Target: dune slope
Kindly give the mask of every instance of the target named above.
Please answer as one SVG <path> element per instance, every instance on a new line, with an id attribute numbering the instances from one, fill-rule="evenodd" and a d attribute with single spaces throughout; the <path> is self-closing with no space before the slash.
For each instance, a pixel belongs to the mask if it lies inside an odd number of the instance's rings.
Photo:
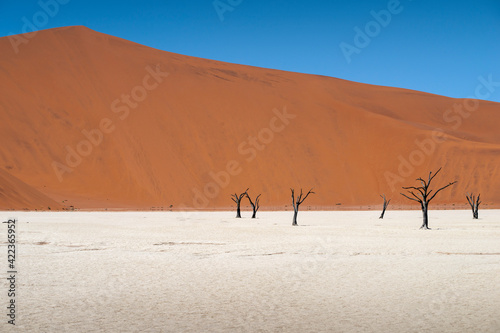
<path id="1" fill-rule="evenodd" d="M 500 116 L 498 103 L 455 99 L 409 90 L 368 85 L 327 77 L 294 73 L 219 62 L 160 51 L 81 27 L 69 27 L 40 31 L 15 53 L 9 37 L 0 38 L 0 89 L 2 96 L 0 100 L 0 166 L 13 176 L 49 197 L 82 208 L 109 208 L 148 209 L 152 207 L 218 209 L 231 207 L 230 194 L 250 188 L 251 196 L 262 193 L 261 205 L 268 208 L 290 206 L 290 187 L 316 190 L 304 204 L 313 208 L 360 206 L 380 204 L 379 194 L 386 193 L 394 204 L 412 204 L 398 194 L 402 185 L 416 185 L 415 179 L 443 166 L 442 174 L 434 181 L 438 186 L 457 179 L 456 185 L 442 193 L 435 203 L 443 204 L 464 203 L 466 191 L 481 192 L 486 204 L 492 205 L 500 199 L 500 132 L 496 129 Z M 7 206 L 18 207 L 15 199 L 9 198 Z"/>
<path id="2" fill-rule="evenodd" d="M 0 169 L 0 210 L 9 210 L 38 209 L 42 210 L 61 209 L 63 205 L 57 202 L 8 173 L 7 171 Z"/>

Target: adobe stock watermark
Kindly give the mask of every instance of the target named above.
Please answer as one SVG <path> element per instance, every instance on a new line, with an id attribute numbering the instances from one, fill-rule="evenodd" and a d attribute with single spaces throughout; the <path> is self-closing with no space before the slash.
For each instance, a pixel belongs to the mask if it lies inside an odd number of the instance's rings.
<path id="1" fill-rule="evenodd" d="M 425 307 L 418 307 L 416 312 L 412 313 L 410 317 L 411 318 L 410 323 L 412 327 L 418 331 L 424 331 L 427 323 L 434 321 L 439 318 L 446 317 L 447 313 L 454 313 L 458 308 L 457 302 L 460 300 L 461 296 L 454 288 L 449 288 L 446 290 L 441 290 L 438 294 L 425 296 Z"/>
<path id="2" fill-rule="evenodd" d="M 318 237 L 315 242 L 315 246 L 312 250 L 312 255 L 308 256 L 304 261 L 300 262 L 300 265 L 295 265 L 292 270 L 284 274 L 284 280 L 289 281 L 302 281 L 307 279 L 307 277 L 320 271 L 329 260 L 331 260 L 331 256 L 327 255 L 329 251 L 333 246 L 335 244 L 332 237 Z"/>
<path id="3" fill-rule="evenodd" d="M 296 118 L 296 115 L 289 113 L 285 106 L 281 111 L 277 109 L 273 109 L 274 116 L 270 119 L 268 126 L 263 128 L 255 135 L 251 135 L 245 140 L 238 145 L 237 150 L 239 154 L 247 164 L 252 162 L 257 156 L 259 152 L 264 150 L 275 138 L 275 134 L 283 131 L 290 124 L 290 120 Z M 196 187 L 192 189 L 193 195 L 192 208 L 197 209 L 203 209 L 207 207 L 210 201 L 218 196 L 221 190 L 225 188 L 230 184 L 231 178 L 240 174 L 243 170 L 244 163 L 235 159 L 227 162 L 224 170 L 217 172 L 210 171 L 208 174 L 212 180 L 204 185 L 201 189 Z M 185 209 L 188 206 L 182 205 Z"/>
<path id="4" fill-rule="evenodd" d="M 304 260 L 292 260 L 289 264 L 289 268 L 281 271 L 278 279 L 273 283 L 266 285 L 266 292 L 269 294 L 282 294 L 284 291 L 283 286 L 286 285 L 286 293 L 292 294 L 303 288 L 304 281 L 309 281 L 312 277 L 317 278 L 317 274 L 322 272 L 329 265 L 333 265 L 334 262 L 329 254 L 334 244 L 333 238 L 321 236 L 315 239 L 313 247 L 301 250 L 301 254 L 305 255 Z M 247 309 L 244 313 L 240 311 L 234 314 L 234 325 L 237 331 L 246 332 L 257 332 L 259 327 L 270 327 L 264 318 L 271 313 L 276 312 L 283 305 L 280 298 L 268 297 L 270 298 L 259 298 L 253 306 Z M 375 330 L 371 329 L 366 332 L 375 332 Z"/>
<path id="5" fill-rule="evenodd" d="M 240 5 L 243 1 L 244 0 L 213 0 L 212 4 L 218 16 L 220 21 L 223 22 L 225 18 L 224 19 L 224 14 L 229 11 L 230 12 L 234 11 L 235 8 Z"/>
<path id="6" fill-rule="evenodd" d="M 66 145 L 65 149 L 67 154 L 63 163 L 56 161 L 52 161 L 52 167 L 59 182 L 63 182 L 63 177 L 66 173 L 70 173 L 81 164 L 84 158 L 90 156 L 96 147 L 98 147 L 104 140 L 104 135 L 112 133 L 116 129 L 115 122 L 110 118 L 105 117 L 100 120 L 98 127 L 88 130 L 84 128 L 81 132 L 83 138 L 74 146 Z M 158 63 L 155 68 L 148 66 L 145 69 L 147 73 L 142 80 L 142 84 L 134 86 L 131 90 L 129 94 L 121 94 L 120 98 L 113 100 L 110 106 L 111 111 L 116 114 L 121 121 L 125 120 L 129 116 L 131 109 L 137 108 L 147 97 L 150 92 L 158 87 L 170 73 L 161 71 L 161 67 Z"/>
<path id="7" fill-rule="evenodd" d="M 393 193 L 396 188 L 396 184 L 404 182 L 406 178 L 412 175 L 416 167 L 421 165 L 425 162 L 426 158 L 430 156 L 435 152 L 437 145 L 447 140 L 443 130 L 438 128 L 432 131 L 431 138 L 425 138 L 421 140 L 417 139 L 414 142 L 416 147 L 406 158 L 401 155 L 398 156 L 398 166 L 397 170 L 398 174 L 388 171 L 384 173 L 385 180 Z M 454 103 L 451 108 L 444 111 L 442 117 L 444 122 L 449 125 L 452 130 L 457 130 L 461 127 L 463 120 L 469 118 L 478 109 L 479 105 L 478 99 L 486 99 L 490 97 L 500 85 L 500 81 L 493 81 L 493 75 L 489 74 L 487 78 L 480 76 L 477 78 L 479 82 L 474 91 L 474 96 L 469 96 L 459 102 Z"/>
<path id="8" fill-rule="evenodd" d="M 387 27 L 391 23 L 393 16 L 401 13 L 404 9 L 399 0 L 388 0 L 386 8 L 378 11 L 372 10 L 371 9 L 370 14 L 373 18 L 364 25 L 363 29 L 357 26 L 354 27 L 355 34 L 353 38 L 353 43 L 351 44 L 343 41 L 339 45 L 341 51 L 348 64 L 351 64 L 353 54 L 358 54 L 371 43 L 371 41 L 381 33 L 382 29 Z"/>
<path id="9" fill-rule="evenodd" d="M 24 15 L 21 20 L 23 24 L 21 31 L 22 35 L 15 35 L 10 31 L 8 38 L 15 53 L 18 54 L 20 45 L 29 43 L 29 41 L 37 35 L 39 29 L 41 29 L 49 23 L 50 19 L 55 17 L 59 13 L 60 5 L 64 5 L 70 2 L 70 0 L 41 0 L 37 2 L 40 10 L 34 13 L 30 20 Z"/>

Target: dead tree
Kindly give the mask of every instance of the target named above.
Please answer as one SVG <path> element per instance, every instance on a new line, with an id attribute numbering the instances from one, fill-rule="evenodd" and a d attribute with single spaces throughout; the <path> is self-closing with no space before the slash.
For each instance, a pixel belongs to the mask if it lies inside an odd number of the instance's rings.
<path id="1" fill-rule="evenodd" d="M 428 207 L 431 200 L 442 190 L 456 183 L 456 181 L 452 182 L 447 185 L 440 188 L 433 193 L 433 190 L 429 190 L 432 181 L 439 172 L 441 168 L 433 174 L 430 171 L 429 175 L 427 182 L 421 178 L 416 179 L 421 182 L 422 186 L 416 187 L 401 187 L 406 190 L 407 190 L 412 197 L 405 194 L 401 193 L 400 194 L 409 199 L 420 203 L 423 216 L 423 223 L 420 229 L 430 229 L 428 226 Z M 418 195 L 412 190 L 418 191 L 419 195 Z"/>
<path id="2" fill-rule="evenodd" d="M 466 196 L 467 200 L 471 207 L 473 215 L 473 219 L 478 219 L 478 209 L 481 202 L 480 199 L 480 193 L 477 197 L 477 198 L 471 193 L 472 194 L 467 193 Z"/>
<path id="3" fill-rule="evenodd" d="M 385 194 L 382 195 L 384 196 L 380 195 L 380 197 L 382 197 L 384 201 L 383 205 L 383 209 L 381 214 L 379 218 L 379 219 L 383 219 L 384 217 L 384 216 L 386 209 L 388 206 L 391 200 L 392 199 L 386 200 Z"/>
<path id="4" fill-rule="evenodd" d="M 312 189 L 308 191 L 308 192 L 304 197 L 303 195 L 302 188 L 299 195 L 295 201 L 294 189 L 291 189 L 292 202 L 294 210 L 294 214 L 293 219 L 292 226 L 297 226 L 297 217 L 300 204 L 307 198 L 309 194 L 313 193 L 314 194 L 316 192 L 312 192 Z"/>
<path id="5" fill-rule="evenodd" d="M 255 202 L 253 202 L 247 192 L 246 195 L 252 207 L 253 211 L 253 213 L 252 218 L 256 218 L 256 214 L 259 208 L 260 208 L 259 203 L 259 197 L 262 195 L 260 194 L 256 197 Z"/>
<path id="6" fill-rule="evenodd" d="M 241 218 L 240 208 L 241 200 L 247 195 L 248 187 L 247 190 L 244 192 L 238 195 L 237 193 L 231 195 L 231 199 L 236 203 L 237 207 L 237 213 L 236 218 Z"/>

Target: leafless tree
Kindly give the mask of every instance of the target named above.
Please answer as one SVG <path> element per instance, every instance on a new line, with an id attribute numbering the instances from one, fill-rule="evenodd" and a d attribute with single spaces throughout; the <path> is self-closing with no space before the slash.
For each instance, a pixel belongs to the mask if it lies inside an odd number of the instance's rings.
<path id="1" fill-rule="evenodd" d="M 379 218 L 379 219 L 383 219 L 384 217 L 384 216 L 386 209 L 388 206 L 391 200 L 392 199 L 386 200 L 385 194 L 379 196 L 382 197 L 384 201 L 383 206 L 383 210 Z"/>
<path id="2" fill-rule="evenodd" d="M 409 199 L 420 203 L 423 215 L 423 223 L 420 229 L 429 229 L 428 224 L 428 206 L 431 200 L 442 190 L 456 183 L 456 181 L 452 182 L 447 185 L 440 188 L 433 193 L 433 190 L 429 190 L 432 181 L 439 172 L 440 172 L 441 168 L 433 174 L 429 171 L 429 176 L 427 182 L 421 178 L 416 179 L 421 182 L 422 186 L 416 187 L 401 187 L 409 192 L 411 196 L 401 193 L 400 194 Z M 417 194 L 413 191 L 418 191 L 418 194 Z"/>
<path id="3" fill-rule="evenodd" d="M 238 195 L 237 193 L 231 195 L 231 199 L 236 203 L 237 207 L 237 213 L 236 218 L 241 218 L 240 207 L 241 201 L 247 194 L 248 189 L 247 187 L 246 191 Z"/>
<path id="4" fill-rule="evenodd" d="M 477 198 L 471 193 L 472 194 L 467 193 L 466 196 L 467 199 L 471 207 L 473 215 L 473 219 L 478 219 L 478 209 L 481 202 L 480 199 L 480 194 L 478 194 Z"/>
<path id="5" fill-rule="evenodd" d="M 259 203 L 259 197 L 263 194 L 259 194 L 256 199 L 255 197 L 255 202 L 253 202 L 247 192 L 247 197 L 249 202 L 250 200 L 250 205 L 252 205 L 252 208 L 253 212 L 252 216 L 253 220 L 257 215 L 257 212 L 259 209 L 260 208 Z"/>
<path id="6" fill-rule="evenodd" d="M 313 193 L 314 194 L 316 192 L 312 192 L 312 189 L 308 191 L 308 192 L 304 197 L 303 194 L 302 188 L 299 195 L 295 200 L 294 189 L 291 189 L 292 202 L 294 210 L 293 222 L 292 223 L 293 226 L 297 226 L 297 217 L 300 204 L 307 198 L 309 194 Z"/>
<path id="7" fill-rule="evenodd" d="M 256 214 L 259 208 L 260 208 L 259 203 L 259 197 L 262 195 L 260 194 L 256 197 L 255 202 L 253 202 L 247 192 L 246 195 L 252 207 L 253 211 L 253 213 L 252 218 L 256 218 Z M 248 192 L 248 189 L 247 190 Z"/>

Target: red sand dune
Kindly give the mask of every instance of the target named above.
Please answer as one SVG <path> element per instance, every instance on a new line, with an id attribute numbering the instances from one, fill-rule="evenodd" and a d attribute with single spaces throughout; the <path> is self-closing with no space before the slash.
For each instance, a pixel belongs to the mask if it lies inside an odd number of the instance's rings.
<path id="1" fill-rule="evenodd" d="M 69 27 L 41 31 L 20 46 L 15 54 L 10 37 L 0 38 L 0 118 L 0 209 L 55 207 L 54 201 L 84 209 L 107 208 L 148 209 L 156 207 L 219 209 L 232 207 L 229 194 L 250 188 L 251 196 L 262 193 L 261 204 L 264 208 L 282 208 L 290 203 L 290 188 L 314 188 L 316 193 L 308 198 L 302 208 L 356 207 L 381 204 L 380 193 L 393 198 L 392 205 L 412 205 L 399 194 L 401 185 L 414 185 L 416 178 L 442 166 L 441 174 L 434 180 L 437 186 L 458 179 L 456 186 L 446 190 L 435 200 L 436 204 L 464 204 L 466 191 L 479 192 L 490 207 L 500 201 L 500 130 L 500 104 L 492 102 L 454 99 L 416 91 L 356 83 L 334 78 L 238 65 L 180 55 L 154 49 L 80 27 Z"/>
<path id="2" fill-rule="evenodd" d="M 0 168 L 0 207 L 3 209 L 9 209 L 20 210 L 28 208 L 33 209 L 47 210 L 50 209 L 60 209 L 64 206 L 58 203 L 52 199 L 3 170 Z"/>

